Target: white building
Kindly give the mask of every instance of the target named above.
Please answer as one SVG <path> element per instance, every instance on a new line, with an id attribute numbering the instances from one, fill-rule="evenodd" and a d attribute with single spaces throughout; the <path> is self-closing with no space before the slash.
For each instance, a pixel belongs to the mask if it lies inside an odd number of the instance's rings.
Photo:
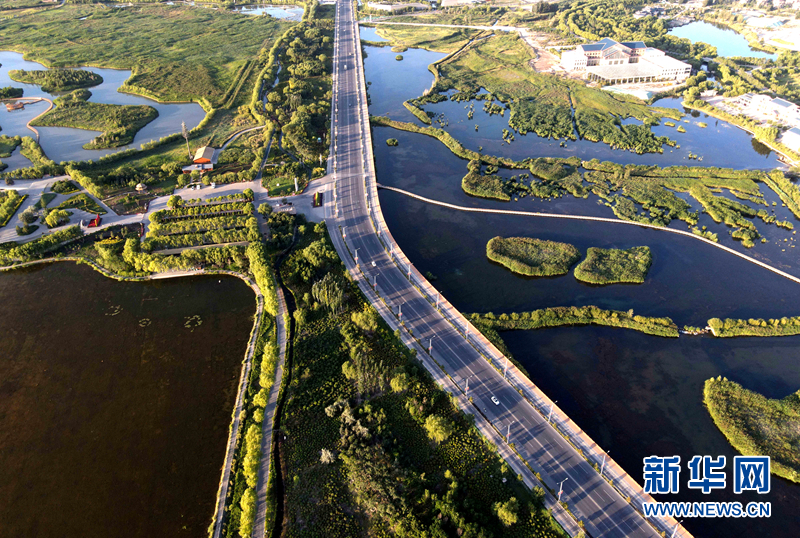
<path id="1" fill-rule="evenodd" d="M 641 41 L 620 43 L 610 38 L 605 38 L 595 43 L 580 45 L 574 50 L 562 52 L 561 65 L 567 72 L 587 71 L 589 79 L 599 81 L 605 84 L 611 84 L 633 82 L 648 82 L 670 80 L 683 81 L 691 75 L 691 65 L 667 56 L 663 51 L 647 46 Z"/>
<path id="2" fill-rule="evenodd" d="M 800 153 L 800 128 L 795 127 L 785 132 L 782 137 L 780 141 L 782 144 L 790 148 L 792 151 Z"/>

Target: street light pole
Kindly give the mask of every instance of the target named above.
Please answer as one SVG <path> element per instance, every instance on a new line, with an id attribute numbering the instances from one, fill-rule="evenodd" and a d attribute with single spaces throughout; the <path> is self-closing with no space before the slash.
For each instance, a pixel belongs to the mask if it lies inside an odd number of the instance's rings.
<path id="1" fill-rule="evenodd" d="M 560 483 L 559 487 L 558 500 L 559 503 L 563 492 L 563 483 L 567 481 L 570 478 L 566 478 Z"/>
<path id="2" fill-rule="evenodd" d="M 606 459 L 608 452 L 604 452 L 603 456 L 603 460 L 601 468 L 601 479 L 603 476 L 604 467 L 606 460 Z"/>
<path id="3" fill-rule="evenodd" d="M 429 343 L 429 347 L 428 352 L 430 356 L 432 353 L 432 340 L 435 335 L 431 337 Z"/>
<path id="4" fill-rule="evenodd" d="M 356 248 L 355 251 L 355 262 L 357 266 L 358 264 L 358 248 Z"/>
<path id="5" fill-rule="evenodd" d="M 506 441 L 507 439 L 507 444 L 510 444 L 510 428 L 513 421 L 508 424 L 507 434 Z"/>
<path id="6" fill-rule="evenodd" d="M 552 403 L 551 401 L 550 411 L 548 417 L 548 424 L 549 422 L 550 424 L 553 411 L 553 407 L 556 402 L 557 404 L 557 401 L 553 401 Z"/>
<path id="7" fill-rule="evenodd" d="M 683 520 L 681 520 L 677 522 L 675 527 L 671 536 L 671 538 L 674 538 L 676 535 L 678 527 L 679 527 Z"/>
<path id="8" fill-rule="evenodd" d="M 379 275 L 374 275 L 374 281 L 373 286 L 376 291 L 377 289 L 377 276 Z"/>
<path id="9" fill-rule="evenodd" d="M 504 380 L 506 379 L 506 375 L 508 367 L 508 358 L 506 355 L 505 360 L 505 365 L 503 375 Z"/>

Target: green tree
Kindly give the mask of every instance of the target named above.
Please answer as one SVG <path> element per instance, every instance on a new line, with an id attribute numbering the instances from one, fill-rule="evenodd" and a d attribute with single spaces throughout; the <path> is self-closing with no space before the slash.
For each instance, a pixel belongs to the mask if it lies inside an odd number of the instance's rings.
<path id="1" fill-rule="evenodd" d="M 312 294 L 315 300 L 327 307 L 334 313 L 338 313 L 344 305 L 345 297 L 343 286 L 339 279 L 331 273 L 327 273 L 322 279 L 314 283 L 312 287 Z"/>
<path id="2" fill-rule="evenodd" d="M 49 228 L 53 228 L 58 226 L 69 221 L 70 214 L 66 210 L 55 209 L 50 211 L 45 218 L 45 222 Z"/>
<path id="3" fill-rule="evenodd" d="M 183 202 L 182 197 L 177 195 L 173 195 L 168 199 L 167 206 L 169 209 L 173 209 L 177 208 L 181 206 Z"/>
<path id="4" fill-rule="evenodd" d="M 498 502 L 494 503 L 492 507 L 502 524 L 507 527 L 517 522 L 518 518 L 519 505 L 516 497 L 512 497 L 504 503 Z"/>
<path id="5" fill-rule="evenodd" d="M 446 418 L 435 415 L 431 415 L 427 417 L 424 426 L 429 437 L 438 444 L 446 440 L 453 433 L 453 426 Z"/>

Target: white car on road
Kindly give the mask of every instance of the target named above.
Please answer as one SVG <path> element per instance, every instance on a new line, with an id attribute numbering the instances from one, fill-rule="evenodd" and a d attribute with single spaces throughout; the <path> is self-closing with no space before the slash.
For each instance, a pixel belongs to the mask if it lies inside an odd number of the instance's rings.
<path id="1" fill-rule="evenodd" d="M 500 403 L 498 399 L 494 396 L 491 396 L 491 401 L 496 405 L 500 405 Z"/>

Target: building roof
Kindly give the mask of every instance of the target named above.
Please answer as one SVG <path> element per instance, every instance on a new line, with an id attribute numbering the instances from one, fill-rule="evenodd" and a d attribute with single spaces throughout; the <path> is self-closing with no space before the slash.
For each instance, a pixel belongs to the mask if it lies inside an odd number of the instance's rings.
<path id="1" fill-rule="evenodd" d="M 582 45 L 579 47 L 586 51 L 601 51 L 618 44 L 619 43 L 610 38 L 603 38 L 597 42 L 589 44 Z"/>
<path id="2" fill-rule="evenodd" d="M 195 161 L 202 159 L 208 159 L 209 161 L 213 158 L 215 151 L 214 147 L 206 146 L 199 147 L 194 157 Z"/>
<path id="3" fill-rule="evenodd" d="M 643 58 L 639 63 L 648 62 L 662 68 L 680 69 L 691 68 L 690 64 L 681 61 L 666 55 L 662 56 L 655 56 Z"/>
<path id="4" fill-rule="evenodd" d="M 647 47 L 644 42 L 640 41 L 635 41 L 633 42 L 622 42 L 621 44 L 631 49 L 642 49 L 647 48 Z"/>
<path id="5" fill-rule="evenodd" d="M 779 98 L 774 98 L 776 99 L 772 99 L 772 103 L 777 106 L 784 108 L 791 108 L 795 106 L 794 104 L 783 99 Z"/>

